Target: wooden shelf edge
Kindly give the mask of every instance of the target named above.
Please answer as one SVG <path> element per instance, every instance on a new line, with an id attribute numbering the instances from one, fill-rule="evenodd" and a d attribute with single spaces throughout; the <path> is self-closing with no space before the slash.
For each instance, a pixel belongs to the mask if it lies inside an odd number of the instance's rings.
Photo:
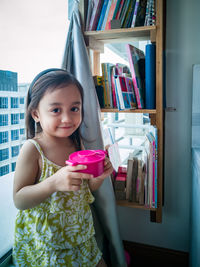
<path id="1" fill-rule="evenodd" d="M 130 202 L 126 200 L 118 200 L 117 199 L 116 204 L 119 206 L 134 208 L 139 209 L 152 211 L 156 211 L 158 209 L 154 208 L 150 208 L 142 205 L 140 205 L 137 203 Z"/>
<path id="2" fill-rule="evenodd" d="M 84 32 L 84 36 L 89 38 L 91 37 L 96 40 L 100 41 L 104 43 L 115 41 L 119 42 L 120 41 L 124 42 L 125 41 L 131 38 L 132 39 L 134 38 L 144 40 L 148 40 L 152 37 L 151 36 L 155 34 L 156 30 L 156 26 L 155 25 L 153 26 L 148 26 L 131 28 L 127 28 L 113 29 L 101 31 L 86 31 Z"/>
<path id="3" fill-rule="evenodd" d="M 101 31 L 85 31 L 84 34 L 86 36 L 96 36 L 105 35 L 108 34 L 106 35 L 114 34 L 123 33 L 136 32 L 134 33 L 140 32 L 144 32 L 149 31 L 156 30 L 156 26 L 154 25 L 152 26 L 146 26 L 130 28 L 126 28 L 112 29 Z"/>
<path id="4" fill-rule="evenodd" d="M 147 109 L 135 109 L 121 110 L 108 108 L 105 108 L 101 109 L 101 112 L 108 113 L 108 112 L 119 113 L 145 113 L 152 114 L 156 114 L 156 110 L 154 108 L 153 110 Z"/>

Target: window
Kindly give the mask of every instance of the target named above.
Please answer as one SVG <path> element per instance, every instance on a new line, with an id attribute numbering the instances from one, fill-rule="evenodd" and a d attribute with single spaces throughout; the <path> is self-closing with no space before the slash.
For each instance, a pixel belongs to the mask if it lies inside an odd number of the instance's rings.
<path id="1" fill-rule="evenodd" d="M 23 128 L 24 129 L 20 129 L 20 135 L 24 135 L 25 133 L 25 129 Z"/>
<path id="2" fill-rule="evenodd" d="M 0 97 L 0 107 L 1 109 L 5 109 L 8 108 L 8 97 Z"/>
<path id="3" fill-rule="evenodd" d="M 18 140 L 19 140 L 19 130 L 11 130 L 11 141 Z"/>
<path id="4" fill-rule="evenodd" d="M 0 162 L 0 233 L 0 258 L 12 247 L 14 232 L 14 225 L 16 210 L 13 204 L 12 194 L 13 174 L 15 167 L 15 162 L 20 148 L 23 144 L 23 139 L 25 135 L 25 127 L 22 113 L 24 113 L 26 100 L 26 95 L 29 85 L 35 76 L 41 71 L 48 68 L 55 67 L 60 68 L 62 62 L 69 22 L 67 21 L 68 15 L 68 1 L 64 0 L 55 1 L 43 0 L 26 0 L 14 1 L 9 0 L 5 1 L 0 1 L 0 17 L 1 33 L 0 52 L 0 97 L 7 97 L 11 95 L 14 98 L 18 98 L 18 108 L 16 112 L 17 104 L 13 99 L 13 111 L 11 107 L 11 100 L 8 98 L 8 106 L 9 110 L 2 110 L 6 107 L 0 105 L 0 127 L 0 131 L 4 132 L 8 131 L 8 137 L 4 138 L 4 134 L 0 134 L 0 142 L 8 138 L 9 154 L 9 159 L 5 162 Z M 13 135 L 13 139 L 18 138 L 16 131 L 11 134 L 11 130 L 16 130 L 17 127 L 19 131 L 19 140 L 15 140 L 15 144 L 19 148 L 12 148 L 11 135 Z M 0 149 L 4 149 L 7 144 L 0 144 Z M 15 10 L 15 12 L 10 11 Z"/>
<path id="5" fill-rule="evenodd" d="M 17 124 L 19 124 L 19 114 L 11 114 L 11 123 L 12 125 Z"/>
<path id="6" fill-rule="evenodd" d="M 8 124 L 8 114 L 0 114 L 0 126 L 7 126 Z"/>
<path id="7" fill-rule="evenodd" d="M 1 176 L 5 175 L 9 173 L 9 165 L 5 165 L 5 166 L 0 167 L 0 176 Z"/>
<path id="8" fill-rule="evenodd" d="M 16 163 L 17 162 L 15 162 L 11 164 L 11 170 L 12 172 L 15 171 Z"/>
<path id="9" fill-rule="evenodd" d="M 6 132 L 0 132 L 0 144 L 5 143 L 7 143 L 9 139 L 8 136 L 8 131 L 4 131 Z"/>
<path id="10" fill-rule="evenodd" d="M 13 146 L 12 148 L 11 146 L 11 151 L 12 157 L 14 157 L 18 156 L 19 152 L 19 146 Z"/>
<path id="11" fill-rule="evenodd" d="M 19 102 L 17 97 L 11 97 L 11 108 L 19 108 Z"/>
<path id="12" fill-rule="evenodd" d="M 3 149 L 1 149 L 0 152 L 0 161 L 3 161 L 9 158 L 9 149 L 7 148 Z"/>
<path id="13" fill-rule="evenodd" d="M 20 104 L 24 104 L 24 98 L 20 97 Z"/>
<path id="14" fill-rule="evenodd" d="M 24 113 L 20 113 L 20 120 L 24 119 L 25 115 Z"/>

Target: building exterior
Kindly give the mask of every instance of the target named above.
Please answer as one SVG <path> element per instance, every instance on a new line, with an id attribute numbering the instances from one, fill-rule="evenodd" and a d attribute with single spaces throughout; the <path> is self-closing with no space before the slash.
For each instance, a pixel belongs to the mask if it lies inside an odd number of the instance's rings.
<path id="1" fill-rule="evenodd" d="M 19 153 L 20 148 L 25 140 L 25 109 L 26 95 L 28 88 L 29 84 L 18 84 L 17 79 L 17 73 L 9 71 L 0 70 L 0 176 L 7 174 L 15 170 L 16 160 Z"/>

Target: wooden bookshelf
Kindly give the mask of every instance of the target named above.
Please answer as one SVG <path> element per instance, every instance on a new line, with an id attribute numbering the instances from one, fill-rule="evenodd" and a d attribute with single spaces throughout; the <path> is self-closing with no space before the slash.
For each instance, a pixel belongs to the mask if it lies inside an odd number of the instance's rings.
<path id="1" fill-rule="evenodd" d="M 150 221 L 160 223 L 162 222 L 163 189 L 163 153 L 164 149 L 163 134 L 164 119 L 163 112 L 163 58 L 164 36 L 164 6 L 165 0 L 156 0 L 156 26 L 148 26 L 131 28 L 115 29 L 108 30 L 104 31 L 88 31 L 84 32 L 85 41 L 87 48 L 93 50 L 92 57 L 94 58 L 90 58 L 90 62 L 93 62 L 92 69 L 93 75 L 100 75 L 100 55 L 104 50 L 104 44 L 109 43 L 136 41 L 150 40 L 156 43 L 156 110 L 140 109 L 135 109 L 119 111 L 115 109 L 102 109 L 101 112 L 117 112 L 140 113 L 149 113 L 151 120 L 151 124 L 156 125 L 158 132 L 158 163 L 157 161 L 158 166 L 157 173 L 158 177 L 157 182 L 157 193 L 158 201 L 157 199 L 158 209 L 151 209 L 126 201 L 117 201 L 117 205 L 123 206 L 142 209 L 146 209 L 150 210 Z M 87 0 L 80 0 L 80 6 L 81 16 L 83 20 L 83 26 L 86 15 L 85 13 L 87 9 Z"/>

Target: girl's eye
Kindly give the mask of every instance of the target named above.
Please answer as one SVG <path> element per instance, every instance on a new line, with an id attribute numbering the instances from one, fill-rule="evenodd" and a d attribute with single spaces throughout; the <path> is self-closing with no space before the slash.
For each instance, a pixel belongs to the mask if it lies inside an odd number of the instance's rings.
<path id="1" fill-rule="evenodd" d="M 79 110 L 79 108 L 77 107 L 73 107 L 72 106 L 71 111 L 76 112 L 80 111 Z"/>
<path id="2" fill-rule="evenodd" d="M 60 112 L 60 108 L 56 108 L 52 110 L 53 113 L 57 113 Z"/>

